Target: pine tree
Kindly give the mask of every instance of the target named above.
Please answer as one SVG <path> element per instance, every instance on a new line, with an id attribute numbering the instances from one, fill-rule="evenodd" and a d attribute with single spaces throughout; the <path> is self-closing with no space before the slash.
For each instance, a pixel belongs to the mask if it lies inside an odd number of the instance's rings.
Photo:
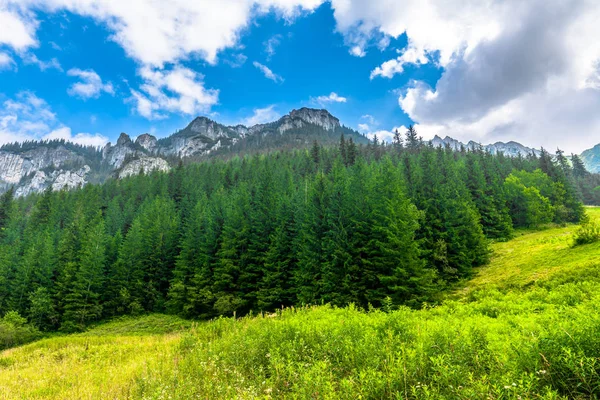
<path id="1" fill-rule="evenodd" d="M 98 217 L 91 221 L 82 241 L 78 266 L 74 279 L 73 285 L 65 300 L 65 313 L 61 328 L 66 331 L 81 330 L 90 322 L 99 319 L 102 315 L 102 307 L 101 300 L 105 279 L 105 251 L 106 239 L 104 222 Z"/>
<path id="2" fill-rule="evenodd" d="M 409 126 L 405 135 L 406 137 L 405 141 L 405 145 L 408 150 L 412 152 L 415 152 L 421 145 L 421 141 L 413 125 L 409 125 Z"/>
<path id="3" fill-rule="evenodd" d="M 571 156 L 571 160 L 573 167 L 573 175 L 577 178 L 582 178 L 586 177 L 589 173 L 586 169 L 584 164 L 580 157 L 576 154 L 572 154 Z"/>
<path id="4" fill-rule="evenodd" d="M 353 140 L 352 138 L 349 138 L 346 151 L 347 155 L 347 160 L 346 164 L 347 166 L 351 166 L 355 164 L 357 157 L 357 153 L 358 151 L 356 145 Z"/>
<path id="5" fill-rule="evenodd" d="M 0 196 L 0 238 L 4 237 L 4 230 L 8 224 L 12 208 L 12 204 L 14 195 L 14 187 L 11 186 L 5 193 Z"/>

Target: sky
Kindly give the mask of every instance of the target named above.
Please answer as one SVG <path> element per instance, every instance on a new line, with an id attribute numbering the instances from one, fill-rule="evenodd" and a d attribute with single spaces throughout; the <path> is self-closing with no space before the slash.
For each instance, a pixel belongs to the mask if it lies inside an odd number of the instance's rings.
<path id="1" fill-rule="evenodd" d="M 414 124 L 425 140 L 437 135 L 486 144 L 514 140 L 531 147 L 578 153 L 600 142 L 600 1 L 587 0 L 239 0 L 0 0 L 0 143 L 28 140 L 62 138 L 88 145 L 101 146 L 110 140 L 114 143 L 122 131 L 134 137 L 145 132 L 163 138 L 185 127 L 194 117 L 203 115 L 222 123 L 250 125 L 272 121 L 299 107 L 326 108 L 345 125 L 370 136 L 390 139 L 393 131 Z"/>

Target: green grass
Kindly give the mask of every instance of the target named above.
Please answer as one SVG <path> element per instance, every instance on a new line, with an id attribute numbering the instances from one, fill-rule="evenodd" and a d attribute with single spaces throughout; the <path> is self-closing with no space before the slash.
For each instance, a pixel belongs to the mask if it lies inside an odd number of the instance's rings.
<path id="1" fill-rule="evenodd" d="M 567 275 L 600 263 L 600 242 L 574 248 L 572 236 L 577 229 L 578 225 L 570 225 L 566 227 L 554 227 L 539 231 L 518 231 L 516 237 L 510 241 L 493 244 L 493 256 L 490 264 L 479 269 L 476 276 L 465 285 L 459 292 L 461 294 L 486 287 L 495 286 L 500 288 L 515 287 L 525 287 L 539 281 L 547 280 L 558 274 Z M 591 219 L 600 221 L 600 208 L 588 207 L 587 212 Z"/>
<path id="2" fill-rule="evenodd" d="M 191 399 L 267 399 L 271 398 L 318 399 L 587 399 L 600 397 L 600 244 L 571 247 L 571 234 L 576 227 L 569 226 L 536 232 L 521 232 L 513 241 L 494 244 L 494 256 L 490 265 L 480 269 L 475 277 L 440 306 L 419 310 L 401 308 L 389 313 L 378 311 L 365 312 L 351 307 L 339 309 L 326 306 L 284 310 L 276 314 L 238 319 L 225 318 L 194 324 L 171 316 L 157 315 L 121 319 L 102 324 L 82 334 L 50 338 L 0 353 L 0 399 Z M 600 209 L 589 209 L 592 218 L 600 218 Z"/>

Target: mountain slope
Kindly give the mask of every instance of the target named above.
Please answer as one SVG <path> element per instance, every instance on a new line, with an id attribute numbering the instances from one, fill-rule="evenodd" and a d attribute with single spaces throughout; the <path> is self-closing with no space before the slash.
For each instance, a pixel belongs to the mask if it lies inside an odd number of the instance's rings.
<path id="1" fill-rule="evenodd" d="M 220 155 L 240 154 L 289 148 L 297 148 L 309 146 L 315 140 L 322 144 L 336 143 L 342 133 L 358 143 L 368 143 L 367 139 L 355 131 L 341 126 L 338 119 L 325 110 L 302 108 L 291 112 L 277 121 L 248 127 L 242 125 L 226 126 L 205 117 L 197 117 L 185 128 L 170 136 L 160 139 L 148 134 L 139 135 L 134 141 L 126 134 L 122 132 L 115 145 L 109 143 L 101 150 L 77 145 L 63 141 L 28 142 L 21 144 L 10 144 L 0 147 L 0 193 L 15 185 L 17 197 L 43 191 L 50 186 L 55 190 L 72 189 L 90 182 L 102 182 L 111 177 L 121 178 L 152 170 L 168 171 L 173 164 L 182 159 L 197 160 Z"/>
<path id="2" fill-rule="evenodd" d="M 593 173 L 600 173 L 600 143 L 592 148 L 584 151 L 580 156 L 587 170 Z"/>

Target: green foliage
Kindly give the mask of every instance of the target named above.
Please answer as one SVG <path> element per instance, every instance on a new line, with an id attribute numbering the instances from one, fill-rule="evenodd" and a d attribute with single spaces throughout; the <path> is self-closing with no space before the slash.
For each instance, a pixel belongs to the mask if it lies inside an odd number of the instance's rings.
<path id="1" fill-rule="evenodd" d="M 577 246 L 594 243 L 600 241 L 600 223 L 597 221 L 591 220 L 587 220 L 582 222 L 582 223 L 573 236 L 573 246 Z"/>
<path id="2" fill-rule="evenodd" d="M 38 339 L 43 336 L 36 328 L 28 324 L 26 319 L 22 317 L 17 311 L 8 311 L 0 321 L 0 350 L 21 345 Z"/>

